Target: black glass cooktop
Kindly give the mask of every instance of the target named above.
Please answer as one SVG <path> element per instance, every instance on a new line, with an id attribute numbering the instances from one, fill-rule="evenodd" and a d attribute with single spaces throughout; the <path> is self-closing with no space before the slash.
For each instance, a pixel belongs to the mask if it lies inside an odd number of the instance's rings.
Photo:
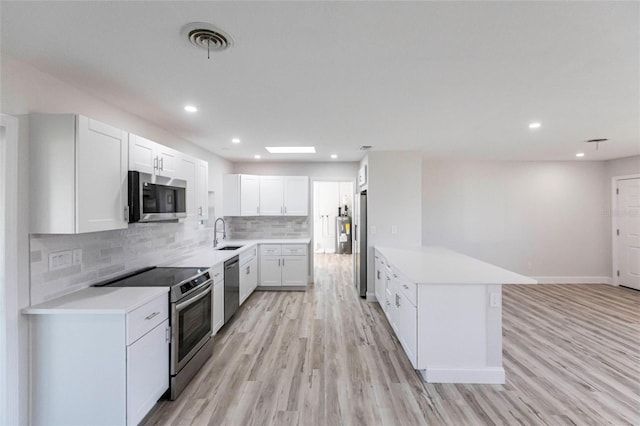
<path id="1" fill-rule="evenodd" d="M 97 286 L 132 287 L 138 286 L 143 287 L 171 287 L 187 280 L 191 279 L 207 270 L 207 268 L 195 268 L 187 267 L 183 268 L 171 267 L 154 267 L 154 268 L 142 270 L 131 275 L 127 275 L 123 277 L 114 279 L 104 283 L 97 284 Z"/>

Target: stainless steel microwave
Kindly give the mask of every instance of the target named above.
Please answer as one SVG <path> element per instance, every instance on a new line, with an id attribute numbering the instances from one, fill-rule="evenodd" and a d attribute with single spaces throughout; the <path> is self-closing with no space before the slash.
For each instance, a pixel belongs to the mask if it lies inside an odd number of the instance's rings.
<path id="1" fill-rule="evenodd" d="M 186 208 L 186 186 L 173 186 L 154 183 L 150 182 L 150 176 L 136 171 L 128 171 L 128 190 L 129 222 L 142 222 L 165 221 L 175 220 L 187 217 Z"/>

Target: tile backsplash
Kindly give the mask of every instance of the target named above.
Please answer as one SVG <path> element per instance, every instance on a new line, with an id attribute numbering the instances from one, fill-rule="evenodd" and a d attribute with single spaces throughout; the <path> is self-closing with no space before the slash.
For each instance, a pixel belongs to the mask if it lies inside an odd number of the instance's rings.
<path id="1" fill-rule="evenodd" d="M 310 236 L 310 229 L 308 217 L 224 217 L 228 227 L 228 238 L 233 239 L 292 238 L 302 238 Z"/>
<path id="2" fill-rule="evenodd" d="M 213 229 L 193 222 L 184 223 L 160 223 L 130 224 L 128 229 L 72 235 L 46 235 L 34 234 L 30 237 L 31 304 L 37 304 L 89 286 L 93 284 L 143 267 L 152 266 L 187 257 L 199 249 L 213 245 Z M 82 249 L 81 261 L 77 264 L 60 269 L 49 271 L 49 254 L 57 251 Z"/>

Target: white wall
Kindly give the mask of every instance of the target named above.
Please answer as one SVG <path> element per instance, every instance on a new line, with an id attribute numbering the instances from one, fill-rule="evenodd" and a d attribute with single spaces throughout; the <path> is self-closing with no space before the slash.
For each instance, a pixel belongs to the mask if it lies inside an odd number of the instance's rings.
<path id="1" fill-rule="evenodd" d="M 6 55 L 1 56 L 0 100 L 1 112 L 12 115 L 21 115 L 34 112 L 49 113 L 78 113 L 97 119 L 172 147 L 209 162 L 209 189 L 215 193 L 216 212 L 222 212 L 222 175 L 229 172 L 232 167 L 231 163 L 199 147 L 179 138 L 167 131 L 139 117 L 117 108 L 92 95 Z M 18 272 L 20 279 L 18 286 L 18 309 L 29 305 L 29 247 L 28 224 L 25 219 L 29 217 L 28 200 L 29 189 L 28 178 L 28 127 L 26 117 L 20 117 L 20 126 L 17 170 L 18 178 L 18 210 L 20 214 L 17 220 L 16 228 L 18 235 Z M 20 350 L 20 360 L 25 362 L 14 367 L 18 373 L 19 381 L 16 391 L 19 398 L 19 424 L 28 424 L 28 371 L 26 361 L 28 357 L 28 326 L 21 316 L 17 316 Z"/>
<path id="2" fill-rule="evenodd" d="M 466 254 L 523 274 L 538 277 L 564 277 L 568 280 L 606 282 L 610 276 L 610 257 L 607 207 L 609 203 L 606 194 L 605 163 L 576 161 L 562 162 L 444 162 L 424 160 L 422 169 L 423 197 L 423 222 L 422 243 L 426 245 L 442 245 Z"/>
<path id="3" fill-rule="evenodd" d="M 374 263 L 373 246 L 417 246 L 421 244 L 422 226 L 422 162 L 420 153 L 409 151 L 396 151 L 392 152 L 378 151 L 368 152 L 368 164 L 367 215 L 368 225 L 367 244 L 369 248 L 368 258 L 367 287 L 368 299 L 374 296 Z"/>
<path id="4" fill-rule="evenodd" d="M 233 164 L 233 173 L 265 175 L 300 176 L 309 176 L 312 180 L 316 179 L 333 180 L 350 180 L 356 178 L 358 167 L 358 162 L 277 162 L 253 161 L 251 162 L 238 162 Z"/>

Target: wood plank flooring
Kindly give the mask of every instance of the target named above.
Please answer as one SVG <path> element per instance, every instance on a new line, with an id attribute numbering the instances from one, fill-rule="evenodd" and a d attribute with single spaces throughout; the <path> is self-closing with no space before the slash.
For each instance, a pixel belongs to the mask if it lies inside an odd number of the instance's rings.
<path id="1" fill-rule="evenodd" d="M 316 255 L 315 284 L 306 292 L 255 292 L 215 338 L 214 355 L 177 401 L 161 401 L 145 421 L 146 425 L 506 425 L 610 425 L 640 424 L 640 291 L 603 285 L 565 285 L 503 286 L 504 363 L 507 380 L 506 385 L 475 385 L 425 384 L 411 366 L 378 305 L 359 298 L 352 285 L 351 256 Z"/>

